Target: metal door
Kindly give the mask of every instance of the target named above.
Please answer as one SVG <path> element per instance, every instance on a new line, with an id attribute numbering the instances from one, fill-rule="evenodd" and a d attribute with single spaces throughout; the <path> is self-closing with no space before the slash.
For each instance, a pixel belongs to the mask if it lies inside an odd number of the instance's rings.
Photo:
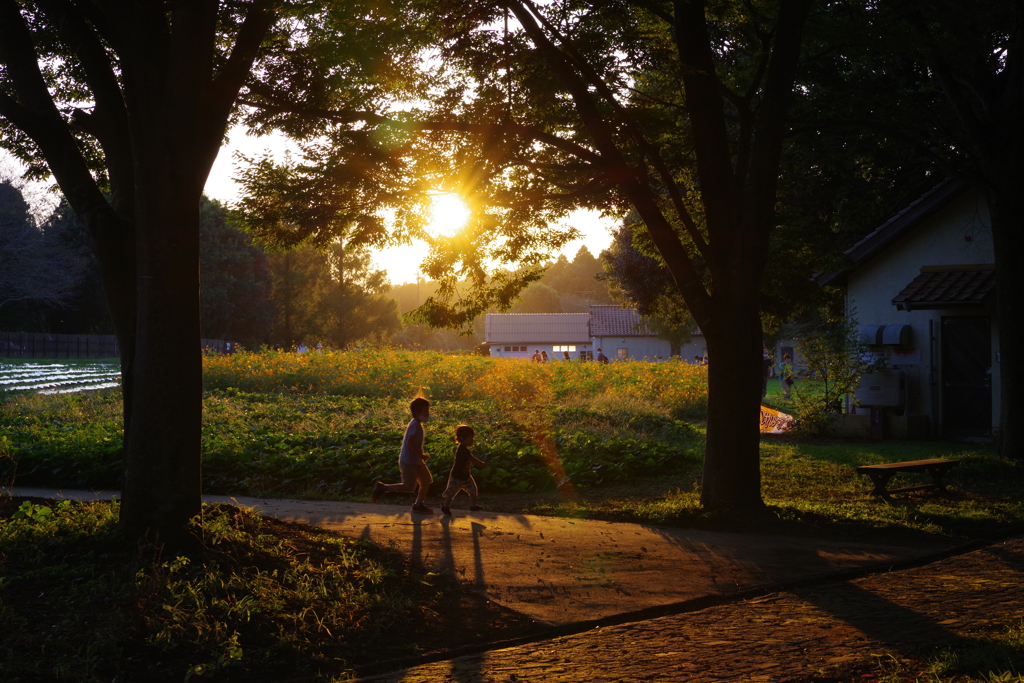
<path id="1" fill-rule="evenodd" d="M 941 340 L 942 412 L 943 430 L 946 435 L 983 437 L 992 435 L 991 344 L 991 323 L 988 317 L 967 316 L 943 317 Z"/>

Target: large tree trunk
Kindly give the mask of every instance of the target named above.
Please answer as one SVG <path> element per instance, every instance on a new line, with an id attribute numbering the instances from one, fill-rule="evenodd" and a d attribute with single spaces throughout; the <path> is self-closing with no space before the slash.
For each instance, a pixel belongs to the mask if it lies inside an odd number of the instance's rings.
<path id="1" fill-rule="evenodd" d="M 125 464 L 121 525 L 130 537 L 148 536 L 181 548 L 189 537 L 188 520 L 201 512 L 201 455 L 202 365 L 200 344 L 199 235 L 201 193 L 221 139 L 212 137 L 203 118 L 208 93 L 199 87 L 208 77 L 209 45 L 178 55 L 177 73 L 168 73 L 167 54 L 144 43 L 135 46 L 132 68 L 125 76 L 134 159 L 137 279 L 136 290 L 137 314 L 132 383 L 147 390 L 132 392 L 130 409 L 132 417 L 125 441 Z M 180 16 L 180 24 L 200 26 L 211 19 L 209 6 Z M 189 37 L 205 36 L 209 28 L 204 26 Z"/>
<path id="2" fill-rule="evenodd" d="M 147 2 L 126 3 L 22 2 L 0 0 L 0 62 L 4 67 L 4 88 L 0 90 L 0 115 L 34 142 L 74 209 L 91 232 L 121 350 L 125 427 L 122 528 L 133 537 L 150 536 L 178 546 L 188 538 L 187 521 L 200 511 L 202 370 L 200 353 L 198 243 L 201 191 L 218 151 L 234 101 L 260 51 L 263 38 L 275 20 L 271 0 L 253 0 L 235 5 L 231 25 L 217 25 L 222 2 L 199 0 L 166 4 Z M 106 164 L 109 199 L 105 198 L 51 91 L 66 87 L 87 88 L 74 99 L 96 105 L 73 113 L 72 124 L 98 141 Z M 62 57 L 82 80 L 73 86 L 66 78 L 48 82 L 34 43 L 74 46 Z"/>
<path id="3" fill-rule="evenodd" d="M 138 322 L 131 384 L 160 389 L 126 394 L 132 419 L 126 432 L 122 522 L 123 530 L 133 538 L 148 535 L 179 547 L 186 538 L 186 522 L 201 511 L 201 450 L 202 374 L 199 322 L 199 284 L 198 255 L 199 193 L 157 169 L 150 170 L 151 183 L 140 182 L 138 217 L 150 228 L 142 232 L 139 242 Z"/>
<path id="4" fill-rule="evenodd" d="M 999 453 L 1006 458 L 1024 459 L 1024 431 L 1018 421 L 1020 415 L 1024 414 L 1024 356 L 1020 351 L 1024 346 L 1024 314 L 1021 303 L 1024 298 L 1024 269 L 1020 269 L 1019 255 L 1024 253 L 1024 201 L 1020 192 L 1024 184 L 1024 169 L 1007 164 L 1005 173 L 998 177 L 997 186 L 987 191 L 995 255 L 996 277 L 996 306 L 999 335 L 999 352 L 995 359 L 1000 375 L 1000 410 L 997 440 Z"/>
<path id="5" fill-rule="evenodd" d="M 761 394 L 762 352 L 762 331 L 756 296 L 745 296 L 746 301 L 719 306 L 714 315 L 714 323 L 703 330 L 708 349 L 708 399 L 706 440 L 701 497 L 702 506 L 729 514 L 755 513 L 762 509 L 759 449 L 760 442 L 759 417 Z"/>

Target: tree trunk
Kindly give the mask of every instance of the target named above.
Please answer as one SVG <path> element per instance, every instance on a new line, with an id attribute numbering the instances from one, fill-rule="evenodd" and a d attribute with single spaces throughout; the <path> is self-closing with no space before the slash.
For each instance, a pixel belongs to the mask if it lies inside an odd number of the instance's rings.
<path id="1" fill-rule="evenodd" d="M 199 222 L 202 190 L 221 139 L 210 135 L 209 102 L 207 37 L 213 38 L 209 5 L 182 11 L 173 30 L 188 38 L 176 47 L 174 70 L 169 69 L 168 55 L 143 41 L 133 45 L 131 66 L 124 75 L 134 162 L 137 280 L 135 291 L 137 306 L 135 351 L 132 379 L 136 388 L 131 397 L 131 422 L 126 435 L 121 529 L 130 537 L 151 537 L 179 550 L 190 544 L 189 520 L 201 512 L 201 459 L 202 365 L 200 342 Z M 184 45 L 198 38 L 204 49 L 187 49 Z"/>
<path id="2" fill-rule="evenodd" d="M 199 194 L 182 190 L 170 181 L 163 186 L 139 191 L 139 218 L 150 226 L 139 239 L 138 323 L 132 381 L 135 386 L 159 387 L 158 391 L 132 392 L 130 410 L 133 417 L 126 433 L 122 520 L 122 529 L 131 537 L 152 536 L 177 548 L 185 541 L 187 521 L 201 511 L 201 449 L 202 377 L 199 322 L 198 242 Z"/>
<path id="3" fill-rule="evenodd" d="M 1000 409 L 997 443 L 1000 456 L 1019 460 L 1024 459 L 1024 444 L 1021 440 L 1024 433 L 1018 421 L 1019 416 L 1024 413 L 1024 395 L 1020 390 L 1024 383 L 1024 358 L 1020 351 L 1024 346 L 1024 314 L 1021 310 L 1021 302 L 1024 297 L 1024 271 L 1019 264 L 1019 255 L 1024 253 L 1024 202 L 1021 198 L 1021 189 L 1024 185 L 1024 171 L 1007 163 L 1007 173 L 988 177 L 997 179 L 997 185 L 986 192 L 989 209 L 995 256 L 996 276 L 996 308 L 998 324 L 998 354 L 995 359 L 1000 375 Z"/>
<path id="4" fill-rule="evenodd" d="M 756 292 L 731 296 L 719 289 L 716 293 L 716 306 L 712 324 L 703 329 L 708 349 L 708 394 L 707 427 L 701 499 L 702 506 L 731 515 L 756 513 L 764 508 L 761 496 L 759 415 L 761 394 L 762 352 L 762 332 Z"/>

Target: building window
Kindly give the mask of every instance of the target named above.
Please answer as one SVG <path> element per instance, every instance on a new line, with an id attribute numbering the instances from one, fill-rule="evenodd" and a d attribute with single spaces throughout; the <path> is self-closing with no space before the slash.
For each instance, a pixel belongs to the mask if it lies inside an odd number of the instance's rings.
<path id="1" fill-rule="evenodd" d="M 628 352 L 628 348 L 617 348 L 617 358 L 620 360 L 626 360 L 629 356 Z"/>
<path id="2" fill-rule="evenodd" d="M 505 345 L 504 350 L 507 352 L 511 351 L 511 347 Z"/>
<path id="3" fill-rule="evenodd" d="M 564 352 L 566 351 L 571 352 L 575 352 L 577 348 L 575 345 L 565 345 L 561 346 L 554 346 L 553 349 L 556 352 Z"/>

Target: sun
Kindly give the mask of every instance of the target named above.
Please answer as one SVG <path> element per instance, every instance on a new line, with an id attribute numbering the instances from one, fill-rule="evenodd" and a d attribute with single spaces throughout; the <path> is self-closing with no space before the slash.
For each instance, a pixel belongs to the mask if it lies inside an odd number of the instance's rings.
<path id="1" fill-rule="evenodd" d="M 452 193 L 444 193 L 431 196 L 430 219 L 426 229 L 430 234 L 441 236 L 453 236 L 466 226 L 471 215 L 471 211 L 464 200 L 459 195 Z"/>

